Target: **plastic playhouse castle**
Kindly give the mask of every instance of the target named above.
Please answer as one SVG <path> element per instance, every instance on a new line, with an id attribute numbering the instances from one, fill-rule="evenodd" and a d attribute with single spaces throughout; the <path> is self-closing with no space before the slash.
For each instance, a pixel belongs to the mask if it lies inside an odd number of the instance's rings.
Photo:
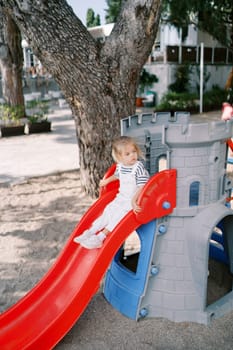
<path id="1" fill-rule="evenodd" d="M 210 258 L 219 261 L 228 267 L 229 273 L 233 275 L 233 211 L 227 203 L 227 198 L 231 196 L 232 184 L 226 173 L 228 154 L 227 140 L 232 136 L 232 121 L 223 121 L 218 118 L 209 120 L 203 117 L 193 119 L 188 112 L 176 112 L 173 117 L 170 113 L 159 112 L 131 116 L 121 121 L 122 134 L 134 137 L 143 149 L 146 158 L 144 163 L 151 175 L 163 169 L 176 169 L 177 173 L 176 194 L 176 206 L 172 213 L 141 226 L 137 229 L 140 245 L 137 253 L 130 256 L 126 254 L 123 245 L 116 255 L 107 273 L 104 288 L 104 294 L 107 300 L 124 315 L 137 320 L 144 317 L 164 317 L 176 322 L 189 321 L 207 324 L 213 319 L 221 316 L 233 309 L 233 301 L 232 280 L 230 290 L 222 297 L 211 304 L 207 305 L 207 290 Z"/>

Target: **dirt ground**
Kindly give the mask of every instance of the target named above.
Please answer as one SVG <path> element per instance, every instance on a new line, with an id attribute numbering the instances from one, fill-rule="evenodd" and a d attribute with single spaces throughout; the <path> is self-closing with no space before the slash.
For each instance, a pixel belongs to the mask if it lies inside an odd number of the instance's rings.
<path id="1" fill-rule="evenodd" d="M 74 171 L 51 176 L 29 179 L 21 184 L 10 186 L 0 188 L 0 204 L 1 220 L 0 243 L 0 261 L 1 291 L 0 310 L 1 312 L 17 301 L 20 298 L 41 278 L 55 260 L 61 249 L 63 247 L 76 224 L 93 201 L 81 192 L 79 181 L 79 173 Z"/>
<path id="2" fill-rule="evenodd" d="M 13 186 L 0 187 L 0 206 L 1 218 L 0 241 L 0 290 L 1 294 L 0 303 L 0 312 L 4 311 L 13 304 L 35 285 L 54 262 L 76 224 L 93 201 L 81 192 L 78 170 L 44 177 L 34 178 Z M 81 317 L 71 330 L 54 349 L 59 350 L 145 350 L 220 350 L 233 350 L 233 312 L 229 312 L 223 317 L 214 321 L 208 326 L 188 322 L 176 323 L 161 318 L 153 319 L 147 319 L 137 322 L 126 318 L 113 308 L 105 299 L 100 288 Z M 215 297 L 221 288 L 216 286 L 211 289 L 211 297 Z"/>

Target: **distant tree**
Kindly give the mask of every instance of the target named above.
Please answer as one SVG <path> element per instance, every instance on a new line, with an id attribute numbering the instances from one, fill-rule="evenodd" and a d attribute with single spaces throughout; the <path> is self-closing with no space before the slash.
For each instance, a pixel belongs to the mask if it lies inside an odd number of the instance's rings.
<path id="1" fill-rule="evenodd" d="M 86 20 L 86 25 L 89 29 L 91 27 L 100 26 L 101 24 L 101 22 L 99 14 L 98 13 L 95 17 L 95 11 L 94 13 L 93 9 L 89 8 L 87 11 Z"/>
<path id="2" fill-rule="evenodd" d="M 106 0 L 108 7 L 109 8 L 105 9 L 106 14 L 105 19 L 106 23 L 114 23 L 116 22 L 121 9 L 121 6 L 124 1 L 125 0 Z"/>
<path id="3" fill-rule="evenodd" d="M 21 36 L 20 31 L 16 23 L 11 16 L 7 12 L 0 9 L 0 67 L 2 79 L 2 89 L 3 97 L 6 103 L 10 106 L 21 106 L 22 117 L 25 115 L 24 100 L 22 84 L 23 60 L 23 53 L 21 43 Z"/>
<path id="4" fill-rule="evenodd" d="M 95 23 L 96 21 L 96 26 L 100 26 L 101 24 L 100 16 L 98 13 L 96 16 L 96 19 Z"/>

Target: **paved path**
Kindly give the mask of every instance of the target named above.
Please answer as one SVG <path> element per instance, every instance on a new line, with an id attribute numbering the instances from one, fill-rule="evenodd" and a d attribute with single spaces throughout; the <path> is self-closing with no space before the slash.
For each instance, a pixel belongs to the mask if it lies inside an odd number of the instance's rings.
<path id="1" fill-rule="evenodd" d="M 50 113 L 48 117 L 52 122 L 52 132 L 5 138 L 0 138 L 0 184 L 20 182 L 30 177 L 47 175 L 53 173 L 76 169 L 79 168 L 79 153 L 76 136 L 74 122 L 70 109 L 60 109 L 56 108 Z"/>

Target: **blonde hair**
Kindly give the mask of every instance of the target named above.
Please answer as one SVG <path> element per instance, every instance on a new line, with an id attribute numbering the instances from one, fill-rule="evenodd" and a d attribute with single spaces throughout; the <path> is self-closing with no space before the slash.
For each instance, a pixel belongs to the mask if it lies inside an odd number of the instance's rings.
<path id="1" fill-rule="evenodd" d="M 144 158 L 143 154 L 141 150 L 134 139 L 130 137 L 126 136 L 121 136 L 113 141 L 112 146 L 112 156 L 115 162 L 118 162 L 121 155 L 122 155 L 122 151 L 125 147 L 127 145 L 132 145 L 135 147 L 137 154 L 139 158 Z"/>

